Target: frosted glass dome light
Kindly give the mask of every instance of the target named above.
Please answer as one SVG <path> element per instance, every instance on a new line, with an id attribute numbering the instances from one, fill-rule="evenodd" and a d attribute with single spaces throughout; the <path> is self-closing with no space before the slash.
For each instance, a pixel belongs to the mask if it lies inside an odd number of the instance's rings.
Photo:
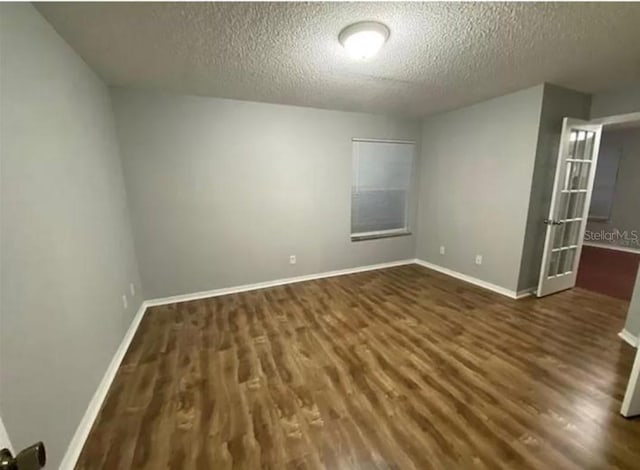
<path id="1" fill-rule="evenodd" d="M 363 60 L 375 56 L 387 40 L 390 33 L 388 28 L 383 24 L 375 22 L 359 22 L 346 27 L 341 32 L 339 36 L 339 40 L 352 58 Z"/>

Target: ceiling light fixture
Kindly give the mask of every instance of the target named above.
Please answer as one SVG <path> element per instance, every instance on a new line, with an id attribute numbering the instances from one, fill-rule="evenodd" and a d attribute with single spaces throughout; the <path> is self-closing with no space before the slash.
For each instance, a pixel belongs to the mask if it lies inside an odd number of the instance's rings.
<path id="1" fill-rule="evenodd" d="M 360 22 L 348 26 L 342 30 L 339 36 L 339 40 L 350 56 L 356 59 L 366 59 L 374 57 L 388 39 L 390 32 L 388 28 L 383 24 L 376 22 Z"/>

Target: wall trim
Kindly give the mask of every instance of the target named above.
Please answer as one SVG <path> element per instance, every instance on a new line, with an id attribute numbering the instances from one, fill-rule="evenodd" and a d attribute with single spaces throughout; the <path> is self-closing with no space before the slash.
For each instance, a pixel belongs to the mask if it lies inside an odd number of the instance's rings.
<path id="1" fill-rule="evenodd" d="M 422 260 L 416 258 L 415 262 L 422 266 L 466 282 L 484 288 L 513 299 L 518 299 L 526 297 L 532 294 L 531 288 L 521 291 L 517 292 L 479 279 L 471 276 L 466 275 L 450 269 Z"/>
<path id="2" fill-rule="evenodd" d="M 521 290 L 516 293 L 516 299 L 520 299 L 532 296 L 534 296 L 537 290 L 537 287 L 532 287 L 525 289 Z"/>
<path id="3" fill-rule="evenodd" d="M 147 307 L 166 305 L 181 302 L 196 300 L 249 291 L 284 285 L 325 278 L 345 275 L 381 269 L 411 264 L 415 263 L 415 259 L 408 259 L 397 261 L 364 266 L 324 272 L 256 283 L 236 286 L 173 296 L 168 297 L 151 299 L 146 301 Z"/>
<path id="4" fill-rule="evenodd" d="M 230 294 L 301 282 L 311 280 L 363 272 L 411 264 L 415 263 L 414 259 L 403 260 L 319 273 L 232 287 L 143 301 L 138 310 L 108 367 L 89 404 L 86 411 L 71 440 L 58 470 L 73 470 L 76 464 L 81 452 L 123 359 L 148 308 L 153 306 L 157 306 Z M 0 427 L 0 433 L 5 428 Z"/>
<path id="5" fill-rule="evenodd" d="M 131 343 L 148 307 L 146 301 L 143 301 L 113 357 L 101 381 L 90 402 L 86 411 L 71 440 L 60 465 L 59 470 L 72 470 L 74 469 L 83 447 L 105 399 L 122 361 Z"/>
<path id="6" fill-rule="evenodd" d="M 624 328 L 621 332 L 619 332 L 618 336 L 626 342 L 633 347 L 638 347 L 639 343 L 638 337 L 634 335 Z"/>
<path id="7" fill-rule="evenodd" d="M 611 250 L 631 253 L 636 254 L 640 254 L 640 248 L 633 248 L 616 245 L 613 245 L 604 243 L 584 242 L 583 245 L 586 246 L 597 248 L 607 249 Z"/>
<path id="8" fill-rule="evenodd" d="M 318 273 L 257 283 L 160 298 L 143 301 L 130 325 L 89 404 L 87 409 L 70 442 L 59 469 L 64 470 L 73 470 L 76 464 L 81 452 L 123 359 L 148 308 L 158 306 L 231 294 L 320 279 L 370 271 L 412 264 L 416 264 L 506 296 L 515 299 L 523 298 L 532 294 L 535 288 L 528 289 L 517 292 L 483 281 L 419 259 L 407 259 L 403 260 Z M 0 433 L 4 429 L 0 419 Z"/>

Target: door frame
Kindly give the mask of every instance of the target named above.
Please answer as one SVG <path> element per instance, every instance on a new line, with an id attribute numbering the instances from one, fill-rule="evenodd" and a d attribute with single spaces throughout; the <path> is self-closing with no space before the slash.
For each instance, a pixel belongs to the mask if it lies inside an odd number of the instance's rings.
<path id="1" fill-rule="evenodd" d="M 629 418 L 640 415 L 640 347 L 638 347 L 634 364 L 630 375 L 620 413 L 625 417 Z"/>
<path id="2" fill-rule="evenodd" d="M 640 112 L 635 112 L 631 113 L 617 115 L 613 115 L 589 120 L 588 123 L 593 124 L 601 124 L 605 131 L 608 127 L 610 131 L 610 129 L 630 123 L 640 123 Z"/>
<path id="3" fill-rule="evenodd" d="M 640 344 L 638 344 L 634 363 L 629 378 L 620 412 L 622 416 L 629 418 L 640 415 Z M 631 127 L 627 124 L 637 124 L 640 129 L 640 112 L 633 112 L 624 114 L 614 115 L 591 119 L 589 123 L 600 124 L 603 126 L 603 131 Z"/>

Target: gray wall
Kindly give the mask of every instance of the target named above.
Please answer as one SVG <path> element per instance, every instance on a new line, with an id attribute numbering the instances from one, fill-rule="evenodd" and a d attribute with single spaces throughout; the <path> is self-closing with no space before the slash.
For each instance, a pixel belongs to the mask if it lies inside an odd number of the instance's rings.
<path id="1" fill-rule="evenodd" d="M 414 236 L 355 242 L 350 242 L 351 138 L 356 137 L 419 140 L 419 123 L 390 117 L 210 98 L 164 94 L 115 88 L 112 92 L 141 276 L 149 298 L 155 298 L 410 258 L 414 257 Z M 297 265 L 289 265 L 289 255 L 297 255 Z"/>
<path id="2" fill-rule="evenodd" d="M 538 138 L 533 178 L 529 186 L 531 189 L 526 234 L 524 241 L 523 253 L 518 285 L 518 290 L 526 290 L 537 286 L 542 262 L 546 232 L 546 226 L 544 220 L 549 214 L 558 155 L 559 146 L 563 117 L 570 117 L 584 119 L 589 119 L 590 96 L 571 90 L 545 83 L 542 107 L 540 118 Z"/>
<path id="3" fill-rule="evenodd" d="M 632 299 L 627 316 L 624 329 L 633 335 L 637 338 L 640 338 L 640 268 L 637 276 L 633 295 Z"/>
<path id="4" fill-rule="evenodd" d="M 603 131 L 600 158 L 606 158 L 609 152 L 619 152 L 621 156 L 619 163 L 618 174 L 610 217 L 609 221 L 589 221 L 587 229 L 592 233 L 592 240 L 587 240 L 592 242 L 623 246 L 640 250 L 640 196 L 640 129 L 625 129 L 627 130 Z M 628 232 L 627 239 L 614 237 L 616 231 Z"/>
<path id="5" fill-rule="evenodd" d="M 526 226 L 543 94 L 543 85 L 428 118 L 423 124 L 420 181 L 417 252 L 418 258 L 494 284 L 513 291 L 517 290 Z M 475 265 L 475 254 L 482 254 L 484 258 L 482 266 Z M 446 255 L 439 255 L 440 245 L 446 246 Z"/>
<path id="6" fill-rule="evenodd" d="M 57 466 L 92 396 L 143 297 L 136 255 L 148 299 L 404 259 L 417 257 L 514 291 L 531 286 L 538 273 L 534 265 L 540 248 L 539 221 L 548 209 L 546 184 L 554 166 L 561 116 L 586 116 L 586 96 L 543 85 L 429 118 L 424 123 L 391 117 L 119 89 L 111 91 L 117 126 L 117 137 L 108 90 L 29 4 L 2 4 L 1 8 L 1 175 L 0 412 L 16 449 L 43 438 L 49 449 L 51 466 Z M 418 140 L 420 188 L 411 200 L 411 236 L 356 242 L 349 241 L 352 137 Z M 633 87 L 623 93 L 598 94 L 591 109 L 593 117 L 640 110 L 640 92 Z M 628 330 L 639 334 L 640 326 L 630 313 Z M 484 256 L 483 266 L 473 264 L 476 253 Z M 135 299 L 128 294 L 130 281 L 137 287 Z M 122 307 L 121 294 L 129 295 L 129 308 Z M 297 255 L 297 265 L 288 264 L 291 254 Z M 439 255 L 439 245 L 446 245 L 447 255 Z"/>
<path id="7" fill-rule="evenodd" d="M 594 118 L 636 112 L 640 112 L 640 81 L 623 88 L 594 94 L 592 100 L 590 113 L 590 117 Z"/>
<path id="8" fill-rule="evenodd" d="M 2 101 L 0 121 L 1 187 L 1 258 L 0 407 L 3 420 L 15 449 L 43 439 L 48 447 L 51 468 L 56 468 L 128 326 L 142 299 L 133 248 L 116 137 L 108 90 L 30 4 L 0 4 L 1 56 L 0 96 Z M 128 291 L 130 281 L 137 285 L 138 295 L 124 312 L 120 295 Z"/>

